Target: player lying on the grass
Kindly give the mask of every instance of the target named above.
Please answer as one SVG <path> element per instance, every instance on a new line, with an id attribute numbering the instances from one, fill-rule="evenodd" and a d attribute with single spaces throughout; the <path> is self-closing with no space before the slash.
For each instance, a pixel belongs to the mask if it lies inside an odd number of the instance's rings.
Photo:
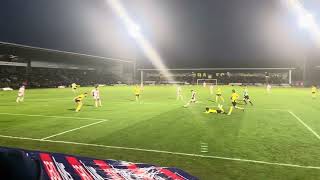
<path id="1" fill-rule="evenodd" d="M 223 114 L 227 114 L 224 110 L 222 106 L 223 105 L 218 105 L 218 109 L 215 109 L 207 107 L 206 108 L 204 113 L 209 114 L 210 113 Z"/>
<path id="2" fill-rule="evenodd" d="M 239 96 L 233 88 L 231 98 L 232 105 L 229 110 L 228 115 L 232 115 L 231 114 L 234 108 L 237 109 L 243 110 L 244 112 L 244 108 L 239 107 L 237 106 L 237 102 L 239 98 Z"/>
<path id="3" fill-rule="evenodd" d="M 94 89 L 91 91 L 93 98 L 95 102 L 95 107 L 99 107 L 97 106 L 101 107 L 102 105 L 100 96 L 100 92 L 98 88 L 99 88 L 99 85 L 96 85 Z"/>
<path id="4" fill-rule="evenodd" d="M 252 101 L 250 99 L 247 86 L 244 88 L 244 97 L 243 101 L 244 101 L 246 105 L 248 101 L 251 105 L 253 105 Z"/>
<path id="5" fill-rule="evenodd" d="M 16 102 L 19 103 L 24 101 L 25 91 L 25 86 L 23 85 L 19 88 L 18 92 L 18 96 L 17 97 Z"/>
<path id="6" fill-rule="evenodd" d="M 224 98 L 222 96 L 222 91 L 220 87 L 219 86 L 216 90 L 216 104 L 217 102 L 219 105 L 219 100 L 223 101 L 221 102 L 224 103 Z"/>
<path id="7" fill-rule="evenodd" d="M 196 103 L 196 91 L 195 90 L 191 90 L 191 98 L 189 102 L 185 105 L 184 106 L 184 107 L 188 107 L 191 103 Z"/>
<path id="8" fill-rule="evenodd" d="M 136 102 L 139 102 L 140 100 L 141 90 L 141 86 L 140 88 L 137 84 L 134 89 L 135 99 L 136 97 Z"/>
<path id="9" fill-rule="evenodd" d="M 178 85 L 177 88 L 177 100 L 183 100 L 182 89 L 180 85 Z"/>
<path id="10" fill-rule="evenodd" d="M 73 92 L 76 93 L 77 88 L 77 84 L 76 83 L 72 83 L 71 86 Z"/>
<path id="11" fill-rule="evenodd" d="M 83 93 L 85 94 L 81 94 L 74 98 L 74 100 L 77 106 L 75 112 L 79 112 L 81 109 L 83 105 L 83 101 L 86 96 L 87 98 L 87 93 Z"/>
<path id="12" fill-rule="evenodd" d="M 312 98 L 315 99 L 316 98 L 316 94 L 317 90 L 316 86 L 313 85 L 311 89 L 312 94 Z"/>

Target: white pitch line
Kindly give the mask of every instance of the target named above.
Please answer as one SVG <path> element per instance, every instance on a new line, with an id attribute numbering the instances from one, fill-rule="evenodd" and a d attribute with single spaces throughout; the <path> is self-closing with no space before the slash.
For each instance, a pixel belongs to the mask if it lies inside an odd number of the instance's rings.
<path id="1" fill-rule="evenodd" d="M 54 137 L 64 134 L 74 131 L 84 128 L 98 124 L 108 121 L 109 120 L 101 120 L 103 121 L 99 121 L 94 123 L 89 124 L 76 128 L 72 129 L 59 133 L 46 137 L 45 137 L 40 140 L 44 140 Z"/>
<path id="2" fill-rule="evenodd" d="M 286 109 L 281 109 L 267 108 L 245 108 L 245 110 L 259 110 L 272 111 L 289 111 Z"/>
<path id="3" fill-rule="evenodd" d="M 75 142 L 62 141 L 48 140 L 36 139 L 24 137 L 16 137 L 12 136 L 0 135 L 0 137 L 13 139 L 26 140 L 37 141 L 42 142 L 59 143 L 64 144 L 79 145 L 84 146 L 97 147 L 113 149 L 132 150 L 137 151 L 148 152 L 159 153 L 177 155 L 195 157 L 213 159 L 217 159 L 233 161 L 245 162 L 252 163 L 270 165 L 280 166 L 291 167 L 309 169 L 315 169 L 320 170 L 320 166 L 308 166 L 292 164 L 284 163 L 271 162 L 255 160 L 236 158 L 224 157 L 220 156 L 216 156 L 204 155 L 187 153 L 175 152 L 148 149 L 134 148 L 127 147 L 113 146 L 94 144 L 83 143 Z"/>
<path id="4" fill-rule="evenodd" d="M 107 119 L 91 118 L 83 118 L 79 117 L 65 116 L 54 116 L 46 115 L 30 114 L 25 114 L 9 113 L 0 113 L 0 115 L 4 115 L 17 116 L 21 116 L 36 117 L 43 117 L 54 118 L 69 119 L 73 119 L 88 120 L 93 120 L 98 121 L 107 120 Z"/>
<path id="5" fill-rule="evenodd" d="M 291 111 L 287 111 L 294 117 L 304 126 L 312 133 L 320 140 L 320 136 L 309 126 L 300 118 L 295 114 Z"/>

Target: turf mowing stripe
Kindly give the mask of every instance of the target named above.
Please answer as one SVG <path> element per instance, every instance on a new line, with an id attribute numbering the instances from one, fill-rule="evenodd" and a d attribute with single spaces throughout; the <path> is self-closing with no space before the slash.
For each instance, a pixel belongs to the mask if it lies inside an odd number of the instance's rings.
<path id="1" fill-rule="evenodd" d="M 98 124 L 108 121 L 109 120 L 103 120 L 101 121 L 100 121 L 86 125 L 76 128 L 72 129 L 59 133 L 46 137 L 45 137 L 40 140 L 44 140 L 54 137 L 64 134 L 74 131 L 84 128 Z"/>
<path id="2" fill-rule="evenodd" d="M 287 111 L 294 117 L 303 125 L 311 132 L 320 140 L 320 136 L 310 127 L 300 118 L 295 114 L 291 111 Z"/>
<path id="3" fill-rule="evenodd" d="M 104 120 L 108 120 L 106 119 L 90 118 L 73 117 L 69 116 L 53 116 L 45 115 L 29 114 L 24 114 L 8 113 L 0 113 L 0 115 L 4 115 L 17 116 L 22 116 L 37 117 L 43 117 L 54 118 L 69 119 L 73 119 L 88 120 L 93 120 L 97 121 L 99 120 L 103 121 Z"/>
<path id="4" fill-rule="evenodd" d="M 314 166 L 308 166 L 292 164 L 285 163 L 269 162 L 265 161 L 253 160 L 237 158 L 232 158 L 219 156 L 215 156 L 203 155 L 186 153 L 157 150 L 148 149 L 134 148 L 127 147 L 113 146 L 94 144 L 83 143 L 75 142 L 61 141 L 37 139 L 24 137 L 16 137 L 12 136 L 0 135 L 0 137 L 5 138 L 13 139 L 26 140 L 44 142 L 57 143 L 66 144 L 77 145 L 86 146 L 97 147 L 113 149 L 132 150 L 137 151 L 148 152 L 159 153 L 176 155 L 187 156 L 203 158 L 216 159 L 244 162 L 260 164 L 271 165 L 280 166 L 291 167 L 309 169 L 315 169 L 320 170 L 320 167 Z"/>
<path id="5" fill-rule="evenodd" d="M 245 108 L 245 110 L 260 110 L 264 111 L 262 110 L 269 111 L 283 111 L 287 112 L 289 110 L 287 109 L 282 109 L 268 108 Z M 217 106 L 210 106 L 213 107 L 219 107 Z"/>

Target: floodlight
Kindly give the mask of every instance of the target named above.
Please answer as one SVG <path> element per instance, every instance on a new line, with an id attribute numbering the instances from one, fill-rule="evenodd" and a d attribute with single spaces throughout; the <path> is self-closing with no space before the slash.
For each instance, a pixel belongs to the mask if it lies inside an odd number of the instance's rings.
<path id="1" fill-rule="evenodd" d="M 302 14 L 299 18 L 298 16 L 298 23 L 301 28 L 310 28 L 313 24 L 315 22 L 313 16 L 309 13 L 303 16 Z"/>
<path id="2" fill-rule="evenodd" d="M 133 24 L 128 24 L 128 31 L 131 36 L 135 38 L 139 37 L 138 36 L 141 32 L 140 33 L 140 28 L 137 24 L 131 23 Z"/>
<path id="3" fill-rule="evenodd" d="M 320 28 L 313 16 L 303 5 L 299 0 L 284 0 L 286 3 L 289 10 L 293 12 L 296 16 L 298 20 L 298 23 L 300 27 L 305 29 L 309 32 L 316 44 L 320 47 Z"/>
<path id="4" fill-rule="evenodd" d="M 174 81 L 171 74 L 167 69 L 160 55 L 159 54 L 149 41 L 143 35 L 140 31 L 140 27 L 132 20 L 124 7 L 119 0 L 105 0 L 108 4 L 121 19 L 124 25 L 127 29 L 129 33 L 135 40 L 146 56 L 157 69 L 160 69 L 161 73 L 165 75 L 168 81 Z"/>

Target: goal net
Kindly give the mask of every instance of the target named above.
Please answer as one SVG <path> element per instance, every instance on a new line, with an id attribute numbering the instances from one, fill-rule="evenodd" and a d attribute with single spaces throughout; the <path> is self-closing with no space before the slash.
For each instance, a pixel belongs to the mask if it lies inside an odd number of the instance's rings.
<path id="1" fill-rule="evenodd" d="M 197 85 L 217 85 L 218 84 L 217 79 L 197 79 Z"/>

